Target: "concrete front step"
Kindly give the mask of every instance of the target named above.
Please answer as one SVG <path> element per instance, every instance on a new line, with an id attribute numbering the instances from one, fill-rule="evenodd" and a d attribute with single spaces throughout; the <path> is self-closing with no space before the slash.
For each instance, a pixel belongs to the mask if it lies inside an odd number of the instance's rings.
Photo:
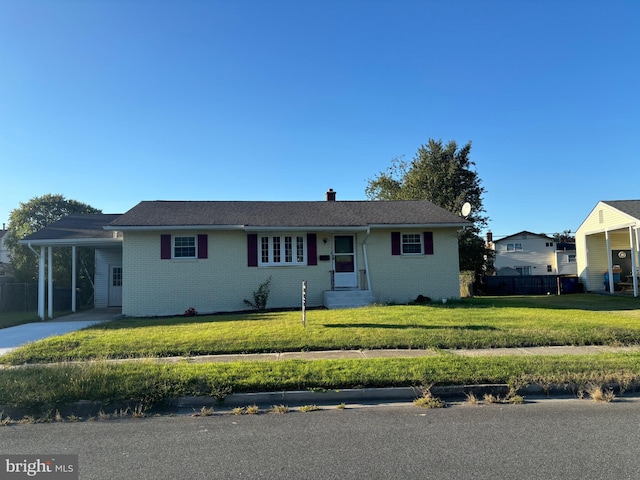
<path id="1" fill-rule="evenodd" d="M 375 302 L 372 291 L 362 290 L 336 290 L 332 291 L 324 291 L 324 306 L 328 309 L 332 309 L 355 308 L 365 306 Z"/>

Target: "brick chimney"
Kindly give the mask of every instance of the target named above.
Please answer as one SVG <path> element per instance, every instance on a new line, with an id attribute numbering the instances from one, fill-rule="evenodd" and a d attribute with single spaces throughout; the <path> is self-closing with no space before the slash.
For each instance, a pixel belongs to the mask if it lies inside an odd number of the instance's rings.
<path id="1" fill-rule="evenodd" d="M 486 240 L 487 244 L 491 244 L 493 241 L 493 235 L 491 230 L 488 230 L 486 234 Z"/>
<path id="2" fill-rule="evenodd" d="M 336 193 L 331 187 L 326 193 L 326 201 L 336 201 Z"/>

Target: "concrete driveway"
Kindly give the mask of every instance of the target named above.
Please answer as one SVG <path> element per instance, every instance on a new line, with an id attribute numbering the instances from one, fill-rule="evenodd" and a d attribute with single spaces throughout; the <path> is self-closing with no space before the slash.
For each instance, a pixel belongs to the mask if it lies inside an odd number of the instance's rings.
<path id="1" fill-rule="evenodd" d="M 53 336 L 64 334 L 72 331 L 79 330 L 92 325 L 106 321 L 113 320 L 121 315 L 121 308 L 102 308 L 89 310 L 69 315 L 52 320 L 30 323 L 4 329 L 0 329 L 0 355 L 3 355 L 24 344 Z"/>

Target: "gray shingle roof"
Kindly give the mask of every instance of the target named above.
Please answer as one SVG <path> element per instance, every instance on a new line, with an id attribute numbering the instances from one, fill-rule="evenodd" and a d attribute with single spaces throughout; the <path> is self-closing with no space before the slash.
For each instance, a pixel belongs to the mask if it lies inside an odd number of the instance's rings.
<path id="1" fill-rule="evenodd" d="M 470 224 L 466 220 L 426 200 L 412 201 L 312 201 L 296 202 L 272 201 L 144 201 L 110 223 L 109 228 L 116 230 L 120 227 L 132 229 L 136 227 L 207 226 L 284 227 L 365 227 L 371 225 L 452 225 L 461 226 Z"/>
<path id="2" fill-rule="evenodd" d="M 603 203 L 607 204 L 637 219 L 640 219 L 640 200 L 618 200 L 616 201 L 603 201 Z"/>
<path id="3" fill-rule="evenodd" d="M 23 243 L 53 240 L 59 241 L 70 240 L 80 240 L 109 239 L 113 238 L 113 232 L 104 230 L 104 226 L 118 218 L 121 214 L 86 214 L 82 215 L 71 215 L 51 224 L 44 228 L 25 237 L 22 241 Z"/>
<path id="4" fill-rule="evenodd" d="M 500 238 L 501 239 L 494 240 L 494 243 L 498 243 L 503 241 L 506 240 L 511 239 L 514 237 L 521 237 L 522 235 L 526 235 L 544 238 L 546 239 L 553 240 L 553 237 L 551 237 L 545 234 L 539 234 L 528 231 L 522 231 L 517 233 Z"/>

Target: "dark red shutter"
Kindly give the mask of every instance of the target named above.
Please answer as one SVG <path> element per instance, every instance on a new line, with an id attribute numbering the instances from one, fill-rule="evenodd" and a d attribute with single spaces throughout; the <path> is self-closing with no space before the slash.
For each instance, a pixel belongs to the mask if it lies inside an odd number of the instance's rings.
<path id="1" fill-rule="evenodd" d="M 400 232 L 391 232 L 391 243 L 392 255 L 401 255 L 401 236 Z"/>
<path id="2" fill-rule="evenodd" d="M 431 232 L 424 232 L 424 254 L 427 255 L 433 255 L 434 253 L 433 233 Z"/>
<path id="3" fill-rule="evenodd" d="M 248 267 L 258 267 L 258 234 L 247 234 L 247 249 Z"/>
<path id="4" fill-rule="evenodd" d="M 207 259 L 208 257 L 208 235 L 206 234 L 199 234 L 198 237 L 198 259 Z"/>
<path id="5" fill-rule="evenodd" d="M 312 266 L 316 266 L 318 261 L 317 256 L 317 237 L 315 233 L 308 233 L 307 236 L 307 265 Z"/>
<path id="6" fill-rule="evenodd" d="M 172 251 L 172 244 L 171 235 L 163 234 L 160 239 L 161 241 L 161 259 L 172 259 L 171 249 Z"/>

